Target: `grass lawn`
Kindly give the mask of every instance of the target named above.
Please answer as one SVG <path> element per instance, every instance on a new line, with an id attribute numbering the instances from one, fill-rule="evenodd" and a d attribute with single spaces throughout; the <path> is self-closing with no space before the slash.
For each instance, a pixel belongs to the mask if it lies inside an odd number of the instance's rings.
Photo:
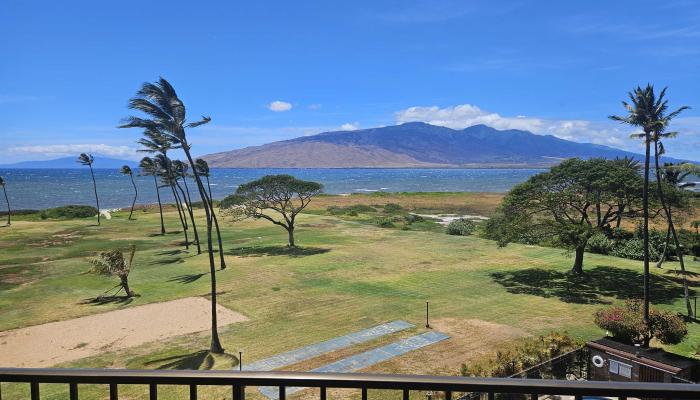
<path id="1" fill-rule="evenodd" d="M 224 244 L 228 268 L 217 272 L 220 305 L 247 316 L 250 320 L 220 329 L 222 343 L 230 356 L 208 356 L 208 333 L 181 336 L 133 348 L 112 351 L 60 366 L 67 367 L 148 368 L 230 368 L 236 366 L 238 351 L 244 351 L 244 363 L 400 318 L 415 324 L 417 328 L 290 367 L 302 371 L 424 330 L 425 301 L 430 301 L 434 329 L 450 334 L 452 339 L 371 368 L 375 372 L 459 374 L 459 365 L 520 337 L 560 329 L 582 338 L 598 338 L 604 333 L 592 323 L 592 313 L 602 306 L 642 295 L 641 262 L 591 254 L 584 257 L 586 276 L 577 279 L 568 274 L 573 258 L 558 249 L 513 244 L 499 250 L 493 242 L 474 237 L 449 236 L 434 229 L 408 230 L 382 228 L 359 220 L 329 216 L 321 212 L 336 199 L 344 207 L 361 197 L 321 197 L 311 213 L 300 215 L 296 237 L 301 249 L 290 253 L 285 247 L 287 232 L 265 221 L 223 222 Z M 117 213 L 97 227 L 92 220 L 30 221 L 18 217 L 10 228 L 0 228 L 0 331 L 155 302 L 192 296 L 206 296 L 209 290 L 209 269 L 206 255 L 182 248 L 176 213 L 166 214 L 167 235 L 160 236 L 157 211 L 138 211 L 134 221 L 126 221 L 127 213 Z M 130 277 L 130 286 L 140 295 L 129 302 L 90 303 L 90 299 L 117 284 L 117 279 L 88 274 L 87 258 L 97 251 L 136 244 L 135 268 Z M 420 196 L 398 195 L 375 203 L 411 201 L 425 209 L 475 213 L 488 208 L 489 199 L 463 205 L 471 197 L 452 195 Z M 683 313 L 682 290 L 673 269 L 677 264 L 668 263 L 663 270 L 653 270 L 653 300 L 656 305 Z M 689 324 L 689 338 L 671 349 L 685 355 L 693 355 L 700 340 L 700 324 Z M 126 398 L 147 398 L 147 388 L 124 388 Z M 4 383 L 3 395 L 22 397 L 25 389 Z M 62 398 L 65 388 L 46 387 L 46 398 Z M 88 398 L 102 398 L 107 388 L 87 387 Z M 688 260 L 689 271 L 700 274 L 700 262 Z M 375 204 L 374 196 L 367 196 L 366 204 Z M 203 212 L 197 213 L 203 231 Z"/>

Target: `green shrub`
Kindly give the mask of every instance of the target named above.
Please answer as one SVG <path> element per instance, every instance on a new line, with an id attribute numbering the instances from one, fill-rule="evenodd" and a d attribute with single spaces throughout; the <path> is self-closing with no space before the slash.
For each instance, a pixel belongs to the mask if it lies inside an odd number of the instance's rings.
<path id="1" fill-rule="evenodd" d="M 635 238 L 630 240 L 616 242 L 609 254 L 613 256 L 636 260 L 644 260 L 644 248 L 642 239 Z M 658 261 L 660 257 L 659 253 L 650 240 L 649 255 L 651 261 Z M 671 252 L 669 251 L 668 255 L 670 256 Z"/>
<path id="2" fill-rule="evenodd" d="M 373 222 L 378 226 L 384 228 L 394 228 L 395 226 L 394 222 L 392 218 L 382 217 L 378 217 L 373 220 Z"/>
<path id="3" fill-rule="evenodd" d="M 59 207 L 46 209 L 41 211 L 40 216 L 43 219 L 62 219 L 85 218 L 97 216 L 98 211 L 95 207 L 84 205 L 68 205 Z"/>
<path id="4" fill-rule="evenodd" d="M 383 210 L 385 213 L 392 214 L 400 212 L 403 210 L 403 207 L 398 204 L 394 203 L 388 203 L 384 205 Z"/>
<path id="5" fill-rule="evenodd" d="M 627 300 L 624 306 L 607 307 L 596 312 L 594 320 L 599 327 L 610 332 L 615 340 L 629 344 L 637 344 L 648 346 L 652 338 L 656 338 L 663 344 L 679 344 L 687 334 L 687 327 L 683 318 L 676 314 L 669 311 L 662 311 L 650 307 L 648 326 L 643 319 L 642 304 L 641 300 Z"/>
<path id="6" fill-rule="evenodd" d="M 586 251 L 593 253 L 602 254 L 606 255 L 610 253 L 615 246 L 615 242 L 607 237 L 604 233 L 600 232 L 590 237 L 587 243 L 586 247 Z"/>
<path id="7" fill-rule="evenodd" d="M 331 215 L 340 215 L 357 216 L 361 213 L 367 213 L 376 212 L 376 209 L 370 206 L 366 205 L 359 204 L 346 207 L 332 206 L 327 207 L 326 211 Z"/>
<path id="8" fill-rule="evenodd" d="M 472 234 L 476 228 L 476 224 L 472 221 L 463 218 L 459 218 L 461 219 L 454 220 L 449 223 L 445 232 L 450 235 L 455 235 L 466 236 Z"/>
<path id="9" fill-rule="evenodd" d="M 371 206 L 362 204 L 356 204 L 358 205 L 353 205 L 346 208 L 351 212 L 360 213 L 369 213 L 376 212 L 375 208 Z"/>
<path id="10" fill-rule="evenodd" d="M 700 234 L 689 230 L 682 229 L 678 231 L 679 240 L 683 247 L 685 254 L 689 254 L 696 257 L 700 257 Z"/>
<path id="11" fill-rule="evenodd" d="M 419 222 L 423 222 L 426 220 L 422 216 L 413 214 L 408 214 L 404 216 L 404 219 L 405 223 L 409 225 L 415 223 Z"/>

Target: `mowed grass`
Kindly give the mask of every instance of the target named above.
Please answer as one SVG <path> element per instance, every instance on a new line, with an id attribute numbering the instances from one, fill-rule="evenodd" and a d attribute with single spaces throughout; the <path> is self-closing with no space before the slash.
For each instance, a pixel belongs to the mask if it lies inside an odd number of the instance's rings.
<path id="1" fill-rule="evenodd" d="M 605 334 L 593 324 L 593 312 L 603 306 L 642 295 L 641 262 L 586 253 L 584 278 L 568 275 L 572 260 L 563 250 L 514 244 L 500 249 L 493 242 L 475 237 L 456 237 L 433 231 L 414 231 L 380 228 L 370 224 L 328 216 L 317 212 L 333 198 L 322 198 L 312 214 L 300 215 L 296 237 L 301 249 L 291 252 L 285 248 L 286 231 L 265 221 L 222 222 L 227 269 L 217 272 L 219 302 L 229 309 L 245 314 L 251 320 L 222 328 L 219 334 L 229 356 L 211 357 L 201 351 L 208 349 L 208 332 L 171 338 L 138 347 L 113 351 L 62 365 L 68 367 L 131 368 L 231 368 L 237 365 L 238 351 L 243 351 L 244 363 L 392 320 L 403 319 L 415 324 L 418 328 L 343 352 L 344 356 L 424 330 L 425 302 L 430 301 L 431 319 L 449 321 L 454 327 L 477 319 L 498 327 L 485 338 L 456 335 L 445 343 L 421 350 L 372 368 L 372 371 L 459 374 L 459 362 L 471 360 L 517 337 L 561 329 L 586 340 Z M 135 221 L 126 221 L 127 213 L 117 213 L 97 227 L 92 220 L 48 221 L 17 221 L 0 231 L 0 330 L 12 329 L 133 306 L 192 296 L 207 296 L 210 289 L 208 258 L 182 246 L 175 212 L 166 213 L 167 235 L 160 236 L 157 211 L 138 211 Z M 130 301 L 96 304 L 89 301 L 118 283 L 116 279 L 89 274 L 88 258 L 98 251 L 136 244 L 135 268 L 129 282 L 139 296 Z M 653 300 L 659 307 L 684 312 L 680 280 L 673 270 L 678 265 L 669 262 L 662 270 L 653 270 Z M 691 356 L 700 340 L 700 325 L 691 322 L 688 339 L 670 349 Z M 454 356 L 447 362 L 432 362 L 431 351 L 465 355 L 463 360 Z M 446 198 L 437 195 L 440 205 L 421 198 L 422 208 L 440 210 Z M 147 398 L 147 389 L 137 387 L 127 392 L 131 398 Z M 103 398 L 103 388 L 86 388 L 88 397 Z M 700 273 L 700 263 L 689 260 L 687 266 L 692 273 Z M 61 398 L 63 388 L 47 388 L 47 395 Z M 310 369 L 320 365 L 318 360 L 291 369 Z M 204 217 L 200 209 L 197 215 L 202 234 Z M 453 210 L 469 210 L 469 205 L 459 203 Z M 8 393 L 22 394 L 23 387 L 10 388 Z M 366 204 L 397 202 L 371 199 Z M 698 277 L 691 281 L 695 295 Z"/>

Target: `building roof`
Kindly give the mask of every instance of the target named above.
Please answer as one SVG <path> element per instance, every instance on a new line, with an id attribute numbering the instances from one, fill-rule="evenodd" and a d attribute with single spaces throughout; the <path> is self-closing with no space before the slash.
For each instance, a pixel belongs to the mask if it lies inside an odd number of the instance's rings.
<path id="1" fill-rule="evenodd" d="M 588 346 L 594 348 L 622 357 L 626 358 L 639 363 L 666 370 L 672 373 L 676 373 L 693 367 L 699 364 L 700 360 L 695 359 L 668 352 L 662 349 L 654 348 L 642 348 L 618 342 L 606 337 L 604 338 L 588 342 Z"/>

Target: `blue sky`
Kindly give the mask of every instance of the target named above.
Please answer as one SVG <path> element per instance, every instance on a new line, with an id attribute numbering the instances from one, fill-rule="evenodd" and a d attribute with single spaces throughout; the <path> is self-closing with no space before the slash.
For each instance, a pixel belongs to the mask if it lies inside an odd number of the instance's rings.
<path id="1" fill-rule="evenodd" d="M 210 115 L 213 123 L 190 132 L 195 154 L 227 150 L 331 130 L 365 128 L 417 120 L 458 128 L 482 122 L 500 129 L 521 128 L 583 142 L 593 142 L 639 151 L 640 144 L 628 138 L 630 130 L 607 120 L 608 114 L 624 112 L 620 103 L 632 87 L 649 82 L 668 87 L 671 106 L 689 105 L 695 108 L 683 114 L 676 125 L 681 137 L 665 143 L 670 156 L 700 160 L 700 4 L 696 1 L 342 1 L 129 1 L 105 2 L 6 0 L 0 2 L 0 130 L 4 145 L 0 150 L 0 163 L 60 157 L 86 151 L 122 158 L 138 158 L 135 141 L 139 132 L 115 129 L 120 119 L 130 114 L 125 105 L 142 82 L 163 76 L 175 85 L 191 116 Z"/>

